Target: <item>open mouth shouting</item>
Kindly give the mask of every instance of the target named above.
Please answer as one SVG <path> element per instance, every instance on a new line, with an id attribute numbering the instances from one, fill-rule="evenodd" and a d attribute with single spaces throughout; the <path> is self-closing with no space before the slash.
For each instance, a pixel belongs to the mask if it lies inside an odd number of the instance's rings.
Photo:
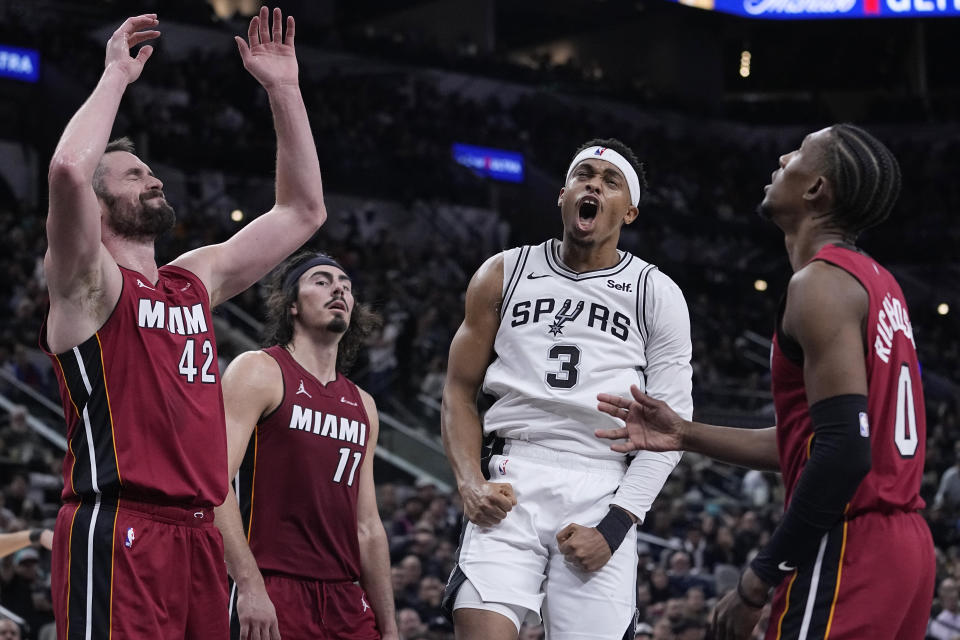
<path id="1" fill-rule="evenodd" d="M 589 231 L 593 228 L 597 215 L 600 210 L 600 201 L 596 196 L 587 194 L 580 199 L 577 209 L 578 214 L 577 221 L 577 228 L 581 231 Z"/>

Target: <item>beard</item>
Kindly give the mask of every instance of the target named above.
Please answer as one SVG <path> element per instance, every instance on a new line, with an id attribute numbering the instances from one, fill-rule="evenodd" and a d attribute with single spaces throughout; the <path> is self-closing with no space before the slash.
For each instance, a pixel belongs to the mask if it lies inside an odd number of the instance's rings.
<path id="1" fill-rule="evenodd" d="M 343 317 L 336 316 L 326 325 L 326 330 L 332 333 L 338 333 L 342 334 L 346 332 L 349 327 L 348 323 Z"/>
<path id="2" fill-rule="evenodd" d="M 110 227 L 121 237 L 138 240 L 154 239 L 163 233 L 173 228 L 176 219 L 175 211 L 163 197 L 161 193 L 152 191 L 141 195 L 138 201 L 135 205 L 114 196 L 103 196 L 108 210 L 107 220 Z"/>

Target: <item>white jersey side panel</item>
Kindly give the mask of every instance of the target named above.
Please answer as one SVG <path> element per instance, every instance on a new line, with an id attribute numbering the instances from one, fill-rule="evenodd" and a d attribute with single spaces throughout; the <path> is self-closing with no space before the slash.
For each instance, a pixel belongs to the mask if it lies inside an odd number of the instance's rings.
<path id="1" fill-rule="evenodd" d="M 504 277 L 501 321 L 495 341 L 496 358 L 486 371 L 482 390 L 496 399 L 484 417 L 484 432 L 502 437 L 527 440 L 557 449 L 596 457 L 623 460 L 623 456 L 609 450 L 609 442 L 595 438 L 594 429 L 622 426 L 622 422 L 596 410 L 598 392 L 627 394 L 632 383 L 645 390 L 646 344 L 648 333 L 643 291 L 656 267 L 626 252 L 620 252 L 620 262 L 611 268 L 578 274 L 563 266 L 557 255 L 558 242 L 551 240 L 539 245 L 512 249 L 504 253 Z"/>

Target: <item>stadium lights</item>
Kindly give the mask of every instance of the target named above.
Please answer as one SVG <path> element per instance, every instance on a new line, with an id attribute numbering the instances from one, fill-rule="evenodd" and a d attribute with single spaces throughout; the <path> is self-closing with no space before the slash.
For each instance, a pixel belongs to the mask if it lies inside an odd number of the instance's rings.
<path id="1" fill-rule="evenodd" d="M 754 283 L 755 290 L 761 292 L 766 291 L 768 287 L 768 283 L 763 279 L 757 279 Z"/>
<path id="2" fill-rule="evenodd" d="M 244 217 L 243 211 L 239 209 L 235 209 L 231 212 L 230 216 L 233 221 L 238 223 L 242 221 Z"/>
<path id="3" fill-rule="evenodd" d="M 751 70 L 751 53 L 748 49 L 741 52 L 740 61 L 740 66 L 739 73 L 741 77 L 745 78 L 749 77 Z"/>
<path id="4" fill-rule="evenodd" d="M 948 304 L 944 302 L 937 305 L 937 313 L 942 316 L 948 315 L 950 309 Z"/>

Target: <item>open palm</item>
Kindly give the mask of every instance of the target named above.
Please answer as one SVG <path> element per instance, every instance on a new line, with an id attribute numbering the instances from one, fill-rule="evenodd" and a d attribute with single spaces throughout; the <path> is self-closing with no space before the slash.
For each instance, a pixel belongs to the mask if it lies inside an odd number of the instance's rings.
<path id="1" fill-rule="evenodd" d="M 277 7 L 273 11 L 272 29 L 270 23 L 270 13 L 267 7 L 262 7 L 259 14 L 251 19 L 248 31 L 249 43 L 239 36 L 234 36 L 245 68 L 266 89 L 285 84 L 294 85 L 298 84 L 298 65 L 294 48 L 295 22 L 293 16 L 288 16 L 286 22 L 286 37 L 283 36 L 283 19 L 281 10 Z"/>
<path id="2" fill-rule="evenodd" d="M 634 384 L 630 389 L 634 400 L 610 394 L 598 394 L 598 410 L 625 421 L 625 426 L 620 428 L 596 430 L 595 435 L 600 438 L 615 440 L 626 439 L 626 442 L 612 444 L 611 449 L 618 452 L 626 453 L 638 450 L 661 451 L 673 451 L 682 449 L 683 434 L 686 422 L 664 402 L 650 397 L 640 391 Z"/>

